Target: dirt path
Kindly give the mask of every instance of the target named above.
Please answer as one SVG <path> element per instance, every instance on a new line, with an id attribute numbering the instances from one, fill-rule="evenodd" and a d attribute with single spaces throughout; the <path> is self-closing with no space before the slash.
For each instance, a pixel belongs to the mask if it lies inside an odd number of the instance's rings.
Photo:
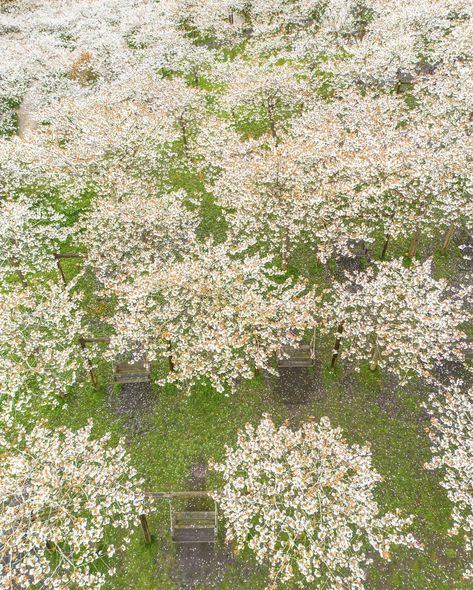
<path id="1" fill-rule="evenodd" d="M 294 426 L 298 426 L 298 422 L 305 417 L 313 403 L 324 399 L 326 391 L 321 374 L 322 365 L 320 359 L 316 356 L 314 367 L 309 369 L 293 367 L 289 368 L 279 367 L 279 378 L 271 376 L 267 376 L 268 386 L 274 396 L 286 406 L 289 419 Z"/>
<path id="2" fill-rule="evenodd" d="M 108 395 L 109 405 L 116 414 L 125 417 L 126 426 L 136 434 L 143 434 L 149 431 L 150 427 L 150 423 L 149 418 L 157 401 L 156 396 L 152 393 L 151 383 L 130 383 L 120 385 L 120 389 L 117 393 L 113 384 L 109 388 Z"/>
<path id="3" fill-rule="evenodd" d="M 217 586 L 224 576 L 228 565 L 234 560 L 230 548 L 226 546 L 221 547 L 211 543 L 187 543 L 176 545 L 176 576 L 179 589 L 186 590 L 194 590 L 198 588 L 213 588 Z M 192 465 L 187 483 L 187 490 L 207 490 L 207 465 L 205 461 L 201 461 Z M 186 504 L 185 509 L 190 511 L 197 510 L 210 510 L 209 499 L 190 499 Z"/>

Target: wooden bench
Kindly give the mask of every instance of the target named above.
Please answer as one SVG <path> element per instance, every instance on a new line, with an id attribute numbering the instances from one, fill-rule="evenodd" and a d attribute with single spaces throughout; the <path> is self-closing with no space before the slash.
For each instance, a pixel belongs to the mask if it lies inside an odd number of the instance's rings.
<path id="1" fill-rule="evenodd" d="M 172 540 L 176 543 L 215 543 L 217 536 L 217 515 L 216 511 L 190 511 L 182 512 L 172 511 L 171 530 Z"/>
<path id="2" fill-rule="evenodd" d="M 149 365 L 142 361 L 134 363 L 117 363 L 114 368 L 114 382 L 119 384 L 140 383 L 150 383 L 150 372 Z"/>
<path id="3" fill-rule="evenodd" d="M 278 360 L 278 368 L 297 368 L 312 367 L 314 363 L 311 352 L 311 347 L 308 345 L 302 344 L 296 347 L 284 346 L 280 349 L 283 355 Z"/>
<path id="4" fill-rule="evenodd" d="M 351 241 L 348 245 L 352 256 L 356 258 L 360 258 L 369 257 L 369 253 L 368 248 L 364 241 Z"/>

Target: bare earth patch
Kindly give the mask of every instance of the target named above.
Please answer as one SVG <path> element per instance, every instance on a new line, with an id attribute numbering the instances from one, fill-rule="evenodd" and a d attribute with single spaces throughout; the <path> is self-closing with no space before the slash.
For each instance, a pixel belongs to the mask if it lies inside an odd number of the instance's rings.
<path id="1" fill-rule="evenodd" d="M 150 423 L 149 418 L 157 401 L 156 396 L 152 393 L 151 383 L 130 383 L 121 385 L 117 393 L 113 385 L 108 388 L 108 398 L 109 404 L 113 411 L 120 416 L 125 417 L 125 425 L 136 434 L 143 434 L 149 431 L 150 427 Z"/>
<path id="2" fill-rule="evenodd" d="M 211 543 L 185 543 L 176 545 L 176 578 L 180 589 L 193 590 L 199 588 L 214 588 L 219 584 L 225 575 L 227 566 L 234 561 L 231 550 L 228 546 L 221 546 Z M 186 489 L 191 490 L 207 490 L 207 463 L 201 460 L 191 466 Z M 185 510 L 193 511 L 198 510 L 209 510 L 209 500 L 205 498 L 195 498 L 186 502 Z"/>

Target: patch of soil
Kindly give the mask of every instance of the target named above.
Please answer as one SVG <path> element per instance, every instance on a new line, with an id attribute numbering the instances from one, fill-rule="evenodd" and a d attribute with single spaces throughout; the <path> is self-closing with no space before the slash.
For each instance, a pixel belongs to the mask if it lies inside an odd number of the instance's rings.
<path id="1" fill-rule="evenodd" d="M 433 373 L 435 380 L 447 386 L 451 379 L 460 379 L 468 383 L 471 381 L 471 372 L 461 361 L 447 361 L 436 367 Z"/>
<path id="2" fill-rule="evenodd" d="M 193 590 L 199 588 L 214 588 L 222 581 L 228 565 L 234 562 L 231 550 L 228 546 L 220 547 L 213 543 L 185 543 L 176 545 L 176 576 L 179 589 L 186 590 Z M 207 478 L 207 464 L 204 460 L 191 465 L 187 486 L 187 490 L 205 490 Z M 186 505 L 186 510 L 209 510 L 209 500 L 204 498 L 189 499 Z"/>
<path id="3" fill-rule="evenodd" d="M 355 271 L 360 271 L 364 268 L 362 262 L 363 258 L 354 256 L 339 256 L 336 261 L 336 268 L 334 272 L 334 275 L 337 280 L 345 280 L 346 273 L 351 273 Z"/>
<path id="4" fill-rule="evenodd" d="M 231 548 L 227 546 L 218 547 L 214 544 L 206 543 L 191 544 L 177 544 L 176 551 L 178 586 L 180 590 L 195 590 L 199 588 L 214 588 L 218 586 L 225 576 L 226 570 L 229 565 L 235 563 Z"/>
<path id="5" fill-rule="evenodd" d="M 113 411 L 117 414 L 125 417 L 125 425 L 136 434 L 143 434 L 150 431 L 149 417 L 152 412 L 157 400 L 152 391 L 150 383 L 130 383 L 128 384 L 122 384 L 118 393 L 115 393 L 114 386 L 110 386 L 108 390 L 108 398 L 109 404 Z"/>
<path id="6" fill-rule="evenodd" d="M 306 404 L 315 401 L 319 401 L 323 399 L 326 392 L 320 374 L 320 369 L 315 368 L 311 370 L 306 368 L 279 368 L 279 378 L 276 385 L 276 391 L 285 405 L 291 405 Z"/>
<path id="7" fill-rule="evenodd" d="M 279 367 L 279 377 L 265 373 L 265 379 L 270 396 L 268 403 L 271 404 L 271 397 L 276 399 L 284 404 L 286 408 L 289 420 L 296 425 L 308 410 L 313 402 L 322 401 L 325 397 L 326 391 L 321 374 L 321 364 L 320 359 L 316 358 L 314 367 L 310 368 L 288 367 Z"/>

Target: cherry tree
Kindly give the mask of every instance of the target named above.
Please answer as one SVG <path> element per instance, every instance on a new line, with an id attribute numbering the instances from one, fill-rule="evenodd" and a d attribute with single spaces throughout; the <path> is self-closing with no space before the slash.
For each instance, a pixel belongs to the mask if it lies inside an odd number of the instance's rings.
<path id="1" fill-rule="evenodd" d="M 37 134 L 23 141 L 16 137 L 11 139 L 0 138 L 0 197 L 4 200 L 25 200 L 45 205 L 50 203 L 52 194 L 58 196 L 59 201 L 62 197 L 67 198 L 68 185 L 71 184 L 71 179 L 64 170 L 65 166 L 64 155 L 48 143 L 37 140 Z"/>
<path id="2" fill-rule="evenodd" d="M 111 339 L 111 356 L 133 353 L 150 361 L 160 358 L 169 358 L 170 372 L 160 382 L 185 382 L 190 385 L 206 377 L 217 391 L 222 392 L 237 379 L 252 377 L 258 368 L 274 372 L 270 362 L 282 345 L 295 343 L 306 330 L 314 325 L 312 314 L 314 296 L 303 282 L 293 283 L 290 279 L 277 283 L 271 277 L 279 273 L 276 269 L 269 267 L 268 260 L 255 256 L 240 258 L 230 255 L 226 243 L 214 247 L 208 242 L 180 261 L 154 265 L 135 285 L 123 284 L 117 292 L 117 311 L 110 321 L 115 333 Z"/>
<path id="3" fill-rule="evenodd" d="M 132 195 L 122 199 L 110 198 L 98 199 L 92 210 L 78 225 L 84 230 L 80 234 L 87 251 L 84 267 L 91 269 L 105 290 L 113 290 L 117 284 L 133 281 L 138 290 L 142 274 L 146 274 L 158 263 L 164 264 L 189 252 L 195 246 L 195 233 L 198 223 L 197 215 L 186 209 L 184 203 L 187 198 L 185 191 L 177 191 L 160 197 Z"/>
<path id="4" fill-rule="evenodd" d="M 415 372 L 429 377 L 434 368 L 445 361 L 463 360 L 463 345 L 466 338 L 461 326 L 470 316 L 465 305 L 471 290 L 465 287 L 451 289 L 445 280 L 436 280 L 432 275 L 432 262 L 414 263 L 409 267 L 405 267 L 401 259 L 376 264 L 365 271 L 349 274 L 345 283 L 336 282 L 329 291 L 329 297 L 321 308 L 322 329 L 326 331 L 338 330 L 337 341 L 334 354 L 338 354 L 340 343 L 343 356 L 356 362 L 369 361 L 372 370 L 379 366 L 398 375 L 404 382 Z"/>
<path id="5" fill-rule="evenodd" d="M 217 52 L 213 49 L 205 45 L 195 43 L 187 37 L 185 31 L 181 31 L 175 23 L 172 27 L 164 33 L 156 44 L 146 55 L 146 60 L 150 68 L 159 65 L 159 69 L 164 75 L 181 76 L 193 86 L 197 86 L 210 75 L 216 59 L 217 59 Z"/>
<path id="6" fill-rule="evenodd" d="M 173 182 L 170 178 L 170 170 L 190 165 L 187 156 L 191 155 L 193 136 L 205 113 L 205 92 L 189 86 L 180 78 L 166 79 L 154 73 L 146 64 L 124 80 L 118 80 L 94 92 L 61 97 L 42 111 L 48 122 L 43 131 L 45 141 L 52 136 L 64 156 L 66 169 L 76 178 L 87 180 L 93 187 L 95 193 L 103 195 L 118 194 L 139 194 L 145 195 L 169 189 Z"/>
<path id="7" fill-rule="evenodd" d="M 310 155 L 305 149 L 307 144 L 295 137 L 278 144 L 275 140 L 266 138 L 241 142 L 236 133 L 218 154 L 220 173 L 209 188 L 216 197 L 218 203 L 223 206 L 230 229 L 231 238 L 242 250 L 255 243 L 264 251 L 281 256 L 283 269 L 287 268 L 291 252 L 299 244 L 314 244 L 317 256 L 323 263 L 333 254 L 347 251 L 349 240 L 358 237 L 364 238 L 367 232 L 363 224 L 357 224 L 359 201 L 337 191 L 337 185 L 322 178 L 317 182 L 315 178 L 315 168 L 311 168 Z"/>
<path id="8" fill-rule="evenodd" d="M 365 2 L 330 2 L 322 14 L 319 30 L 315 36 L 304 35 L 299 39 L 296 54 L 311 59 L 324 57 L 321 67 L 335 75 L 334 83 L 343 87 L 354 84 L 369 87 L 399 90 L 402 83 L 412 83 L 426 72 L 430 72 L 441 63 L 447 60 L 451 62 L 455 53 L 455 59 L 462 59 L 466 45 L 459 42 L 457 32 L 471 26 L 471 12 L 463 0 L 423 2 L 418 3 L 381 1 L 374 0 Z"/>
<path id="9" fill-rule="evenodd" d="M 453 504 L 452 517 L 453 525 L 450 531 L 451 535 L 462 534 L 468 554 L 473 551 L 473 419 L 473 390 L 460 381 L 456 381 L 447 386 L 441 386 L 441 396 L 433 395 L 431 400 L 432 422 L 429 434 L 432 442 L 432 452 L 433 456 L 426 468 L 440 470 L 443 476 L 441 484 L 447 491 L 448 497 Z M 464 573 L 466 578 L 473 579 L 473 571 L 470 566 Z"/>
<path id="10" fill-rule="evenodd" d="M 106 170 L 112 166 L 116 168 L 129 168 L 131 163 L 135 164 L 139 161 L 134 155 L 145 147 L 154 147 L 177 138 L 177 133 L 171 131 L 162 119 L 162 113 L 157 112 L 152 105 L 152 98 L 147 91 L 154 92 L 156 87 L 146 88 L 144 82 L 137 86 L 134 79 L 128 79 L 126 83 L 109 85 L 101 88 L 92 94 L 82 92 L 69 96 L 60 97 L 47 108 L 43 108 L 43 116 L 49 125 L 44 125 L 43 134 L 48 138 L 52 138 L 56 144 L 63 146 L 64 153 L 68 155 L 70 165 L 89 164 L 100 163 Z"/>
<path id="11" fill-rule="evenodd" d="M 433 201 L 431 207 L 435 221 L 445 228 L 443 247 L 444 253 L 457 227 L 463 228 L 471 232 L 473 228 L 473 203 L 471 197 L 472 190 L 471 181 L 472 174 L 471 161 L 466 157 L 471 149 L 470 124 L 470 115 L 473 104 L 473 83 L 469 63 L 452 63 L 436 68 L 435 75 L 427 77 L 418 83 L 416 89 L 416 98 L 421 104 L 421 113 L 430 123 L 440 121 L 442 125 L 436 144 L 447 148 L 443 165 L 436 160 L 438 168 L 445 179 L 444 188 Z"/>
<path id="12" fill-rule="evenodd" d="M 0 335 L 0 393 L 1 405 L 7 409 L 11 417 L 18 411 L 27 409 L 34 398 L 36 407 L 42 403 L 52 404 L 57 403 L 58 396 L 63 397 L 78 381 L 83 368 L 83 358 L 76 339 L 82 334 L 83 312 L 80 308 L 80 296 L 59 285 L 51 283 L 44 285 L 33 285 L 27 288 L 14 287 L 7 291 L 0 291 L 0 319 L 2 327 Z"/>
<path id="13" fill-rule="evenodd" d="M 380 158 L 381 167 L 385 169 L 385 180 L 381 190 L 373 191 L 370 207 L 373 226 L 382 226 L 385 237 L 384 255 L 389 238 L 410 237 L 409 256 L 415 256 L 421 236 L 433 237 L 440 227 L 446 230 L 454 224 L 464 225 L 463 220 L 471 218 L 472 208 L 469 190 L 469 178 L 471 174 L 471 163 L 468 158 L 471 141 L 466 120 L 453 114 L 449 117 L 436 115 L 428 104 L 421 106 L 405 120 L 406 125 L 399 128 L 392 138 L 398 138 Z"/>
<path id="14" fill-rule="evenodd" d="M 263 125 L 274 138 L 278 138 L 286 126 L 288 117 L 297 112 L 303 106 L 304 102 L 310 95 L 310 86 L 296 66 L 288 64 L 278 64 L 275 59 L 262 61 L 256 59 L 248 61 L 241 58 L 215 65 L 214 76 L 220 82 L 225 84 L 226 92 L 220 97 L 220 103 L 224 110 L 231 113 L 236 125 L 242 122 Z"/>
<path id="15" fill-rule="evenodd" d="M 56 212 L 50 207 L 35 206 L 32 201 L 24 198 L 17 200 L 4 200 L 0 205 L 0 214 L 2 221 L 0 232 L 0 276 L 6 278 L 16 272 L 25 286 L 27 276 L 50 271 L 55 267 L 55 260 L 53 254 L 59 250 L 61 242 L 65 241 L 70 233 L 70 229 L 64 227 L 64 217 Z"/>
<path id="16" fill-rule="evenodd" d="M 79 587 L 99 590 L 106 583 L 106 577 L 114 575 L 115 569 L 110 561 L 117 550 L 117 541 L 126 546 L 130 539 L 126 534 L 121 540 L 115 529 L 126 530 L 137 524 L 138 518 L 145 510 L 145 497 L 139 488 L 142 484 L 131 464 L 122 442 L 112 448 L 109 434 L 99 439 L 92 436 L 92 421 L 75 433 L 65 427 L 53 430 L 39 423 L 29 432 L 19 429 L 19 434 L 10 437 L 9 445 L 2 450 L 0 486 L 0 578 L 3 588 L 27 589 L 33 587 L 55 590 Z M 100 563 L 106 563 L 106 570 L 96 568 Z"/>
<path id="17" fill-rule="evenodd" d="M 185 152 L 189 152 L 189 144 L 196 127 L 202 119 L 205 112 L 205 94 L 204 92 L 191 87 L 179 78 L 174 78 L 170 80 L 159 80 L 155 85 L 154 93 L 155 97 L 153 101 L 154 107 L 163 119 L 164 117 L 170 126 L 177 128 L 181 142 Z"/>
<path id="18" fill-rule="evenodd" d="M 245 50 L 255 54 L 265 55 L 279 53 L 285 54 L 303 42 L 307 45 L 316 37 L 320 45 L 311 44 L 312 53 L 321 53 L 326 44 L 342 46 L 348 43 L 346 37 L 359 31 L 364 23 L 363 18 L 363 9 L 369 13 L 366 3 L 358 0 L 321 2 L 317 0 L 277 0 L 270 2 L 263 0 L 227 0 L 220 2 L 213 0 L 198 2 L 191 0 L 182 0 L 172 4 L 178 26 L 187 26 L 200 32 L 203 37 L 208 36 L 220 43 L 234 47 L 244 44 Z"/>
<path id="19" fill-rule="evenodd" d="M 227 522 L 227 541 L 234 541 L 238 550 L 248 548 L 254 552 L 258 561 L 269 565 L 269 589 L 294 581 L 301 587 L 310 586 L 337 589 L 343 587 L 364 588 L 365 568 L 372 560 L 366 554 L 374 549 L 383 559 L 390 559 L 391 547 L 397 545 L 421 548 L 412 535 L 403 531 L 413 522 L 413 517 L 402 517 L 398 512 L 381 515 L 375 496 L 375 488 L 382 478 L 373 467 L 369 446 L 348 445 L 340 429 L 331 427 L 328 418 L 322 418 L 318 424 L 312 421 L 304 423 L 299 430 L 293 431 L 285 424 L 278 428 L 267 414 L 256 428 L 248 424 L 239 434 L 234 448 L 227 447 L 224 463 L 211 465 L 213 469 L 222 474 L 224 486 L 214 496 Z"/>
<path id="20" fill-rule="evenodd" d="M 370 241 L 372 230 L 367 222 L 372 216 L 372 198 L 385 188 L 387 180 L 386 165 L 393 136 L 397 137 L 396 124 L 403 112 L 396 101 L 387 97 L 358 99 L 353 92 L 329 101 L 310 99 L 305 113 L 291 119 L 288 131 L 277 139 L 265 137 L 241 141 L 237 133 L 217 121 L 209 125 L 198 137 L 205 160 L 212 167 L 207 173 L 209 188 L 226 211 L 228 222 L 237 242 L 257 241 L 261 247 L 280 253 L 286 267 L 289 251 L 298 244 L 315 246 L 317 258 L 325 263 L 330 256 L 350 255 L 350 244 L 358 240 Z"/>
<path id="21" fill-rule="evenodd" d="M 189 30 L 198 31 L 204 38 L 210 36 L 220 44 L 233 46 L 242 40 L 245 28 L 244 13 L 250 3 L 246 0 L 205 0 L 200 2 L 193 0 L 179 0 L 168 3 L 166 11 L 177 30 Z"/>

